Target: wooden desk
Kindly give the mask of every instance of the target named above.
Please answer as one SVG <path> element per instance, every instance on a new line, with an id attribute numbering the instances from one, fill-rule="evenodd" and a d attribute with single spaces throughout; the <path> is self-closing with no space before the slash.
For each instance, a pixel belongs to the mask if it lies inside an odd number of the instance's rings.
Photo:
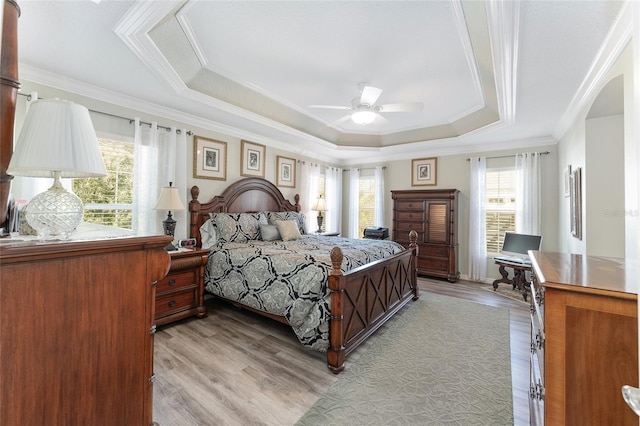
<path id="1" fill-rule="evenodd" d="M 502 277 L 493 282 L 493 286 L 494 290 L 498 288 L 498 284 L 501 283 L 511 284 L 515 290 L 516 286 L 522 293 L 524 300 L 527 301 L 527 288 L 530 284 L 526 278 L 526 273 L 527 271 L 531 272 L 531 264 L 503 261 L 505 260 L 494 259 L 495 264 L 499 265 L 499 271 Z M 509 273 L 506 268 L 510 268 L 514 270 L 513 278 L 509 278 Z"/>

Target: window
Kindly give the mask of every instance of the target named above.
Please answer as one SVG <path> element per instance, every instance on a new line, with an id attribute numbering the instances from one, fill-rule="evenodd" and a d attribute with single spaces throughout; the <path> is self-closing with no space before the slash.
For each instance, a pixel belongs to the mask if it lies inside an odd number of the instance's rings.
<path id="1" fill-rule="evenodd" d="M 134 147 L 133 142 L 104 138 L 98 138 L 99 145 L 101 150 L 107 171 L 107 176 L 101 178 L 77 179 L 73 180 L 73 191 L 85 203 L 84 216 L 84 221 L 123 228 L 132 229 L 133 185 Z"/>
<path id="2" fill-rule="evenodd" d="M 358 227 L 358 236 L 361 237 L 364 235 L 364 228 L 374 225 L 375 193 L 375 178 L 373 174 L 369 175 L 365 175 L 366 171 L 362 171 L 359 182 L 359 204 Z"/>
<path id="3" fill-rule="evenodd" d="M 515 169 L 499 169 L 487 170 L 486 175 L 486 200 L 485 204 L 486 214 L 486 235 L 487 253 L 499 253 L 501 249 L 505 232 L 515 232 L 516 200 L 515 175 Z"/>

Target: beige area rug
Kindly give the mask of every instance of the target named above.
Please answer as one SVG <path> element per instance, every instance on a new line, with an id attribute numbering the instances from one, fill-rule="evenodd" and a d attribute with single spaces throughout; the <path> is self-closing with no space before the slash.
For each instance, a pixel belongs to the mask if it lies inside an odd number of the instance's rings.
<path id="1" fill-rule="evenodd" d="M 495 291 L 492 285 L 484 286 L 480 287 L 484 290 L 489 291 L 519 302 L 526 304 L 530 304 L 528 295 L 527 301 L 524 300 L 522 292 L 518 289 L 513 289 L 513 286 L 505 283 L 500 283 Z"/>
<path id="2" fill-rule="evenodd" d="M 509 312 L 505 309 L 487 306 L 422 291 L 420 299 L 412 304 L 403 314 L 394 318 L 384 334 L 375 336 L 372 344 L 353 365 L 340 374 L 339 378 L 296 424 L 307 425 L 513 425 L 513 419 L 509 333 Z"/>

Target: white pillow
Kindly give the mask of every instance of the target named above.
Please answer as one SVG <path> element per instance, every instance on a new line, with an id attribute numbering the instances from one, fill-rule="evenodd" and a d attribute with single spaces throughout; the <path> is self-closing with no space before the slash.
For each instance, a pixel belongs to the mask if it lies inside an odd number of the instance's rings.
<path id="1" fill-rule="evenodd" d="M 201 240 L 202 245 L 202 249 L 209 249 L 216 244 L 217 240 L 217 235 L 215 226 L 209 218 L 200 228 Z"/>
<path id="2" fill-rule="evenodd" d="M 281 221 L 279 220 L 275 222 L 278 230 L 283 241 L 289 241 L 293 240 L 302 239 L 302 236 L 299 230 L 297 221 L 293 220 Z"/>

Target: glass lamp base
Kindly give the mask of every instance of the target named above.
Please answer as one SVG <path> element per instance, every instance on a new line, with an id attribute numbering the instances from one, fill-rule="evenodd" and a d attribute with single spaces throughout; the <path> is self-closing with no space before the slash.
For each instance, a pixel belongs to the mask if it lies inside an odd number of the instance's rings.
<path id="1" fill-rule="evenodd" d="M 58 238 L 65 239 L 70 238 L 71 234 L 77 227 L 83 216 L 83 203 L 76 195 L 67 191 L 61 184 L 57 178 L 52 187 L 46 191 L 35 196 L 28 204 L 25 209 L 25 217 L 27 222 L 37 233 L 39 238 L 44 239 Z"/>

